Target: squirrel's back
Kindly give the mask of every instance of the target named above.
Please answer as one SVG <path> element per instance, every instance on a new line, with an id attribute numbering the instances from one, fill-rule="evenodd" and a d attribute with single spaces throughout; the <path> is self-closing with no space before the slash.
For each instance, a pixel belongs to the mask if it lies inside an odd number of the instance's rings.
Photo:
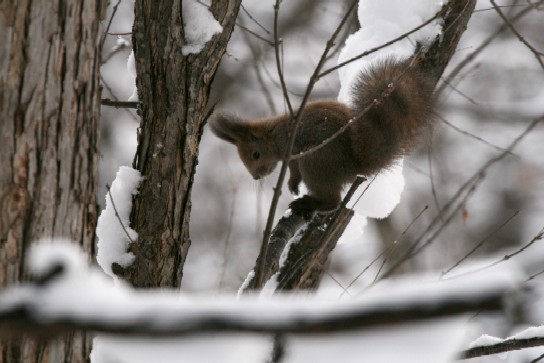
<path id="1" fill-rule="evenodd" d="M 352 89 L 353 107 L 356 116 L 350 133 L 353 153 L 360 163 L 365 175 L 370 175 L 389 165 L 401 156 L 406 154 L 416 140 L 419 132 L 429 121 L 433 104 L 432 85 L 427 76 L 416 66 L 410 65 L 410 60 L 399 61 L 394 58 L 390 58 L 377 62 L 361 74 Z"/>

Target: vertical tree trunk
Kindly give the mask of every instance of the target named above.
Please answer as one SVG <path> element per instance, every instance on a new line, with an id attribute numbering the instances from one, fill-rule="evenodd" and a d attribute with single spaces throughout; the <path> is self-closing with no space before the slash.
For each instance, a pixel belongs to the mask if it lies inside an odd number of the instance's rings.
<path id="1" fill-rule="evenodd" d="M 134 264 L 125 270 L 115 271 L 136 286 L 179 286 L 182 276 L 182 270 L 190 243 L 188 229 L 191 204 L 190 194 L 197 161 L 198 147 L 204 124 L 209 88 L 234 26 L 241 0 L 214 0 L 210 10 L 223 27 L 222 33 L 214 35 L 199 54 L 182 55 L 181 48 L 185 43 L 183 29 L 181 0 L 172 0 L 157 2 L 153 0 L 136 0 L 133 39 L 136 64 L 141 123 L 135 165 L 145 177 L 134 203 L 130 225 L 139 233 L 138 241 L 129 247 L 136 257 Z"/>
<path id="2" fill-rule="evenodd" d="M 52 1 L 8 0 L 0 3 L 0 32 L 2 39 L 0 52 L 0 287 L 24 280 L 22 261 L 25 251 L 32 241 L 45 237 L 64 237 L 72 239 L 92 254 L 96 214 L 97 131 L 100 108 L 100 96 L 98 80 L 100 47 L 99 42 L 100 20 L 103 8 L 102 0 L 68 0 Z M 30 362 L 85 362 L 90 349 L 89 339 L 83 334 L 77 333 L 46 342 L 26 337 L 12 337 L 0 341 L 0 363 Z"/>

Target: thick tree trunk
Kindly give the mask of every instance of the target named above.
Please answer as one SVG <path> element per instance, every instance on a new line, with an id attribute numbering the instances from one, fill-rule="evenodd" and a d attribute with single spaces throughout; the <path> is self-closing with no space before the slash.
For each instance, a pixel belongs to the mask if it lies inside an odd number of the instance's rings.
<path id="1" fill-rule="evenodd" d="M 73 239 L 92 255 L 96 213 L 97 130 L 100 108 L 98 76 L 100 47 L 99 33 L 103 4 L 102 0 L 62 0 L 57 2 L 20 0 L 10 0 L 0 3 L 0 32 L 2 39 L 0 52 L 0 287 L 24 280 L 22 261 L 25 251 L 32 241 L 46 237 L 64 237 Z M 87 360 L 91 342 L 84 334 L 76 333 L 47 342 L 25 337 L 12 337 L 0 341 L 0 363 L 30 362 L 83 362 Z"/>
<path id="2" fill-rule="evenodd" d="M 199 54 L 182 55 L 181 49 L 185 44 L 183 29 L 181 0 L 174 0 L 157 2 L 153 0 L 136 0 L 135 5 L 135 20 L 133 30 L 133 40 L 136 63 L 141 122 L 135 166 L 145 177 L 134 203 L 131 224 L 139 235 L 138 241 L 129 247 L 136 257 L 134 264 L 125 270 L 116 267 L 115 272 L 139 287 L 158 286 L 176 287 L 180 285 L 183 267 L 190 243 L 188 229 L 191 204 L 190 194 L 197 161 L 198 148 L 205 121 L 205 115 L 210 85 L 233 29 L 241 0 L 214 0 L 211 9 L 214 16 L 223 27 L 222 33 L 214 35 Z"/>

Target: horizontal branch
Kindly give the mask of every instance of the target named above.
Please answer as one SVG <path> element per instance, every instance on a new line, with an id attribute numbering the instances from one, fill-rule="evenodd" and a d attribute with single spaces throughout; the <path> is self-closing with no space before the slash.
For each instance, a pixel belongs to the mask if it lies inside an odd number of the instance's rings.
<path id="1" fill-rule="evenodd" d="M 117 108 L 130 108 L 137 109 L 138 107 L 139 102 L 127 101 L 115 101 L 107 98 L 101 100 L 101 104 L 107 106 L 111 106 Z"/>
<path id="2" fill-rule="evenodd" d="M 68 245 L 52 245 L 36 243 L 30 248 L 27 266 L 30 273 L 38 278 L 36 283 L 9 287 L 0 293 L 0 332 L 11 332 L 15 329 L 27 333 L 60 333 L 73 330 L 136 336 L 176 336 L 209 332 L 305 333 L 310 334 L 360 329 L 417 320 L 451 316 L 465 312 L 503 310 L 506 306 L 504 297 L 516 292 L 516 283 L 509 278 L 493 273 L 485 273 L 444 281 L 406 280 L 390 281 L 382 287 L 378 286 L 356 299 L 340 301 L 299 295 L 279 296 L 266 301 L 247 294 L 238 299 L 228 296 L 210 298 L 190 296 L 174 290 L 138 290 L 122 284 L 114 284 L 112 280 L 88 265 L 84 254 Z"/>
<path id="3" fill-rule="evenodd" d="M 509 338 L 495 344 L 482 346 L 477 346 L 466 350 L 462 352 L 460 358 L 462 359 L 466 359 L 495 354 L 503 353 L 511 351 L 540 346 L 544 346 L 544 337 L 533 337 L 529 338 Z"/>
<path id="4" fill-rule="evenodd" d="M 180 299 L 179 295 L 155 292 L 155 294 L 136 293 L 128 299 L 116 300 L 116 294 L 100 294 L 100 299 L 90 298 L 85 304 L 81 298 L 70 300 L 70 296 L 64 297 L 75 304 L 83 303 L 84 309 L 75 306 L 64 309 L 52 306 L 50 301 L 42 301 L 39 290 L 47 288 L 42 286 L 34 291 L 23 291 L 18 302 L 0 306 L 0 331 L 18 331 L 35 334 L 57 334 L 67 331 L 87 331 L 128 336 L 178 336 L 208 332 L 222 332 L 293 333 L 316 334 L 367 328 L 433 318 L 448 317 L 458 314 L 476 311 L 496 311 L 504 308 L 503 301 L 504 291 L 497 290 L 458 296 L 447 294 L 434 299 L 424 294 L 404 301 L 387 297 L 374 301 L 327 302 L 311 299 L 304 301 L 293 299 L 280 299 L 264 302 L 253 299 L 234 300 L 208 299 Z"/>

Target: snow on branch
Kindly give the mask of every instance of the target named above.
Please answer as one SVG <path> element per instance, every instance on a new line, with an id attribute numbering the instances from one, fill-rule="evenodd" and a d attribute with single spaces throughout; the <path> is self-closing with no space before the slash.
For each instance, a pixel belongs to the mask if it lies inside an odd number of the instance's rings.
<path id="1" fill-rule="evenodd" d="M 99 217 L 96 231 L 98 239 L 97 247 L 98 249 L 96 258 L 99 264 L 105 272 L 114 278 L 116 277 L 112 270 L 112 264 L 116 263 L 123 267 L 131 265 L 134 260 L 134 256 L 131 252 L 127 252 L 129 244 L 133 242 L 137 239 L 138 235 L 129 225 L 130 213 L 132 206 L 132 198 L 137 192 L 139 185 L 143 178 L 139 171 L 122 165 L 116 175 L 116 178 L 110 187 L 106 196 L 106 206 Z"/>
<path id="2" fill-rule="evenodd" d="M 538 327 L 530 327 L 511 337 L 504 339 L 494 337 L 484 334 L 470 344 L 468 349 L 462 352 L 461 358 L 466 359 L 495 354 L 503 353 L 515 350 L 540 346 L 544 346 L 544 326 Z"/>
<path id="3" fill-rule="evenodd" d="M 214 34 L 219 33 L 223 30 L 222 26 L 214 17 L 210 10 L 211 2 L 210 0 L 182 0 L 182 10 L 185 39 L 186 43 L 182 48 L 182 53 L 185 57 L 190 54 L 195 54 L 200 53 L 206 44 Z"/>
<path id="4" fill-rule="evenodd" d="M 83 253 L 72 244 L 63 244 L 36 244 L 30 249 L 29 270 L 40 278 L 40 283 L 13 286 L 4 290 L 0 296 L 0 331 L 19 329 L 25 332 L 39 333 L 58 333 L 67 330 L 78 330 L 112 334 L 148 336 L 170 336 L 225 331 L 279 333 L 322 333 L 366 328 L 409 321 L 448 316 L 473 311 L 505 309 L 504 297 L 515 290 L 515 283 L 506 275 L 491 274 L 438 282 L 390 281 L 366 293 L 363 297 L 347 301 L 329 300 L 296 296 L 280 296 L 270 300 L 259 300 L 254 296 L 246 296 L 238 300 L 231 296 L 215 298 L 180 295 L 177 291 L 135 290 L 119 282 L 115 283 L 96 268 L 88 267 Z"/>

